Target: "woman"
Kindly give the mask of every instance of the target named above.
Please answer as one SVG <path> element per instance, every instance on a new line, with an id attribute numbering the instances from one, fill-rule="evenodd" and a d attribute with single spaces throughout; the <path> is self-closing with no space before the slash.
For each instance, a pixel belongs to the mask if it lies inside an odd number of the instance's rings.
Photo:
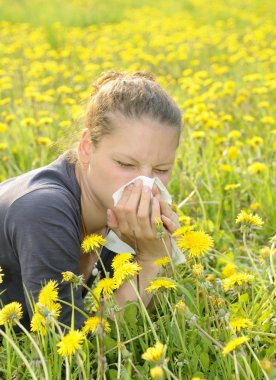
<path id="1" fill-rule="evenodd" d="M 112 195 L 119 188 L 138 176 L 158 177 L 166 187 L 170 178 L 181 129 L 181 112 L 173 100 L 153 79 L 149 74 L 138 72 L 130 75 L 118 72 L 109 72 L 98 79 L 94 85 L 94 90 L 88 103 L 85 119 L 85 128 L 80 139 L 77 150 L 66 152 L 49 165 L 8 180 L 0 185 L 0 264 L 5 275 L 0 291 L 0 295 L 3 305 L 16 300 L 23 305 L 24 315 L 23 324 L 28 327 L 32 313 L 27 293 L 36 299 L 43 283 L 51 279 L 61 280 L 61 272 L 68 271 L 83 275 L 86 282 L 91 283 L 92 278 L 91 273 L 97 260 L 96 254 L 82 256 L 80 245 L 86 235 L 94 233 L 106 236 L 108 230 L 112 230 L 121 240 L 135 249 L 138 261 L 142 268 L 139 277 L 141 295 L 146 305 L 149 301 L 145 289 L 150 279 L 157 274 L 158 269 L 154 262 L 158 258 L 166 255 L 163 243 L 157 238 L 154 220 L 160 216 L 166 229 L 165 240 L 171 252 L 170 235 L 178 226 L 177 217 L 166 203 L 161 200 L 156 186 L 152 190 L 137 180 L 125 188 L 118 204 L 114 206 Z M 118 304 L 123 305 L 126 301 L 137 299 L 129 283 L 124 283 L 115 293 Z M 70 285 L 64 281 L 59 287 L 59 296 L 63 301 L 71 302 Z M 72 308 L 63 306 L 60 321 L 70 326 Z M 108 267 L 115 253 L 104 247 L 101 253 L 103 263 Z M 79 288 L 74 290 L 74 303 L 78 308 L 83 309 L 82 292 Z M 75 313 L 75 328 L 81 326 L 84 319 L 81 313 Z"/>

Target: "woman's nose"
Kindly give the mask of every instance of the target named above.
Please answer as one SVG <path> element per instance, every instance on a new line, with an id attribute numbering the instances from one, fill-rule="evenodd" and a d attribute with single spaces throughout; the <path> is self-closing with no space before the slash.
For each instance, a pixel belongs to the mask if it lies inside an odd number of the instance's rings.
<path id="1" fill-rule="evenodd" d="M 145 176 L 151 178 L 155 177 L 153 175 L 153 173 L 152 168 L 141 168 L 140 173 L 141 176 Z"/>

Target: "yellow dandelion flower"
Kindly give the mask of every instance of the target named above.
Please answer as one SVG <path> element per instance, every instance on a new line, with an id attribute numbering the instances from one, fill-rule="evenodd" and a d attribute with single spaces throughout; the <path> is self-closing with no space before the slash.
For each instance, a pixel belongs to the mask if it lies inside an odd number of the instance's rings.
<path id="1" fill-rule="evenodd" d="M 217 307 L 220 308 L 225 304 L 225 301 L 223 299 L 213 295 L 209 296 L 210 303 L 214 304 L 212 305 Z"/>
<path id="2" fill-rule="evenodd" d="M 115 269 L 119 268 L 124 264 L 127 262 L 129 262 L 133 259 L 134 255 L 130 253 L 120 253 L 113 258 L 112 263 L 111 265 L 113 269 Z"/>
<path id="3" fill-rule="evenodd" d="M 192 257 L 198 257 L 202 256 L 207 252 L 213 247 L 213 239 L 207 234 L 201 231 L 191 231 L 189 232 L 188 232 L 179 239 L 177 241 L 177 245 L 183 252 L 187 250 L 189 250 L 189 255 Z"/>
<path id="4" fill-rule="evenodd" d="M 188 232 L 191 231 L 193 231 L 195 227 L 195 225 L 184 225 L 186 226 L 182 226 L 177 229 L 173 232 L 172 236 L 175 237 L 182 235 L 183 235 Z"/>
<path id="5" fill-rule="evenodd" d="M 5 143 L 0 143 L 0 151 L 3 150 L 7 149 L 8 147 L 9 146 Z"/>
<path id="6" fill-rule="evenodd" d="M 264 124 L 272 125 L 275 124 L 275 119 L 273 117 L 269 116 L 264 116 L 266 117 L 263 117 L 259 120 Z"/>
<path id="7" fill-rule="evenodd" d="M 219 167 L 220 170 L 224 172 L 229 173 L 233 171 L 233 167 L 229 166 L 231 165 L 225 164 L 221 164 Z"/>
<path id="8" fill-rule="evenodd" d="M 179 300 L 175 306 L 176 310 L 181 313 L 185 312 L 187 308 L 187 307 L 183 300 L 180 300 L 180 302 Z"/>
<path id="9" fill-rule="evenodd" d="M 211 282 L 215 280 L 215 276 L 212 274 L 208 275 L 208 277 L 207 275 L 206 280 Z"/>
<path id="10" fill-rule="evenodd" d="M 75 277 L 76 276 L 73 272 L 69 271 L 66 271 L 61 273 L 62 275 L 62 282 L 67 281 L 72 281 Z"/>
<path id="11" fill-rule="evenodd" d="M 234 274 L 223 280 L 222 279 L 222 284 L 225 291 L 227 291 L 232 288 L 237 284 L 237 285 L 241 285 L 245 283 L 249 283 L 253 281 L 254 281 L 255 278 L 253 274 L 243 273 L 234 273 Z"/>
<path id="12" fill-rule="evenodd" d="M 84 253 L 89 253 L 89 252 L 99 248 L 104 245 L 106 244 L 106 239 L 105 239 L 100 235 L 96 234 L 92 234 L 85 237 L 81 245 L 82 249 Z"/>
<path id="13" fill-rule="evenodd" d="M 192 139 L 201 139 L 205 137 L 205 132 L 203 131 L 196 131 L 192 132 L 192 136 L 191 134 Z"/>
<path id="14" fill-rule="evenodd" d="M 38 137 L 36 140 L 38 144 L 42 145 L 46 145 L 47 146 L 51 144 L 52 142 L 52 140 L 50 138 L 46 137 Z"/>
<path id="15" fill-rule="evenodd" d="M 4 274 L 2 269 L 0 265 L 0 284 L 4 282 L 3 281 Z"/>
<path id="16" fill-rule="evenodd" d="M 241 186 L 238 182 L 238 184 L 229 184 L 225 185 L 224 190 L 227 191 L 234 190 L 240 187 Z"/>
<path id="17" fill-rule="evenodd" d="M 9 324 L 13 325 L 22 318 L 23 315 L 22 306 L 19 302 L 11 302 L 3 307 L 0 311 L 0 325 Z"/>
<path id="18" fill-rule="evenodd" d="M 183 225 L 187 225 L 186 226 L 191 224 L 192 219 L 191 217 L 186 215 L 183 215 L 179 217 L 179 222 L 185 224 Z"/>
<path id="19" fill-rule="evenodd" d="M 150 374 L 152 378 L 152 379 L 157 380 L 162 380 L 166 377 L 164 377 L 164 372 L 161 366 L 156 366 L 150 369 Z"/>
<path id="20" fill-rule="evenodd" d="M 89 317 L 84 323 L 82 330 L 84 334 L 87 334 L 91 332 L 94 333 L 100 322 L 105 332 L 109 333 L 111 330 L 110 326 L 107 320 L 101 318 L 97 316 L 92 316 L 94 317 Z"/>
<path id="21" fill-rule="evenodd" d="M 247 168 L 249 174 L 252 175 L 258 174 L 264 172 L 266 169 L 267 168 L 265 164 L 258 162 L 256 162 L 254 163 Z"/>
<path id="22" fill-rule="evenodd" d="M 229 263 L 223 268 L 222 273 L 222 277 L 225 278 L 232 276 L 236 271 L 236 265 L 232 263 Z"/>
<path id="23" fill-rule="evenodd" d="M 267 373 L 271 372 L 274 366 L 272 362 L 267 359 L 262 359 L 264 360 L 260 360 L 260 362 L 262 369 L 263 369 L 267 372 L 269 372 Z"/>
<path id="24" fill-rule="evenodd" d="M 255 136 L 253 137 L 247 141 L 249 145 L 253 147 L 254 148 L 255 148 L 260 145 L 263 144 L 263 138 L 262 138 L 259 136 Z"/>
<path id="25" fill-rule="evenodd" d="M 155 217 L 154 220 L 154 225 L 156 230 L 157 236 L 158 239 L 162 239 L 164 237 L 165 233 L 164 227 L 161 217 Z"/>
<path id="26" fill-rule="evenodd" d="M 15 119 L 15 115 L 11 114 L 10 114 L 6 116 L 5 121 L 8 125 L 9 124 Z"/>
<path id="27" fill-rule="evenodd" d="M 228 139 L 237 139 L 241 137 L 241 132 L 237 130 L 233 130 L 229 132 L 227 136 Z"/>
<path id="28" fill-rule="evenodd" d="M 259 202 L 255 202 L 250 205 L 250 209 L 255 210 L 260 209 L 261 205 Z"/>
<path id="29" fill-rule="evenodd" d="M 239 153 L 237 146 L 232 146 L 228 148 L 228 150 L 227 154 L 229 159 L 231 160 L 235 160 L 238 156 L 238 151 Z"/>
<path id="30" fill-rule="evenodd" d="M 198 277 L 200 277 L 203 273 L 204 269 L 203 265 L 199 263 L 200 264 L 194 264 L 192 267 L 191 271 L 193 275 L 193 276 Z"/>
<path id="31" fill-rule="evenodd" d="M 59 124 L 60 127 L 64 128 L 68 127 L 73 123 L 69 120 L 63 120 L 65 121 L 61 121 Z"/>
<path id="32" fill-rule="evenodd" d="M 42 336 L 46 335 L 47 330 L 46 327 L 47 323 L 46 319 L 43 315 L 38 312 L 35 312 L 32 317 L 31 322 L 31 331 L 34 332 L 40 332 Z"/>
<path id="33" fill-rule="evenodd" d="M 50 280 L 48 283 L 41 288 L 38 299 L 38 302 L 48 307 L 48 305 L 52 305 L 52 303 L 56 302 L 58 298 L 58 285 L 57 281 Z"/>
<path id="34" fill-rule="evenodd" d="M 164 256 L 166 257 L 163 257 L 154 261 L 154 264 L 158 266 L 163 266 L 163 267 L 167 265 L 170 261 L 170 258 L 168 256 Z"/>
<path id="35" fill-rule="evenodd" d="M 114 281 L 116 285 L 114 286 L 119 287 L 125 281 L 137 275 L 142 269 L 142 267 L 136 262 L 125 262 L 122 266 L 117 268 L 114 272 Z"/>
<path id="36" fill-rule="evenodd" d="M 142 354 L 142 359 L 146 360 L 147 361 L 157 362 L 161 360 L 162 359 L 164 355 L 166 350 L 166 346 L 159 342 L 157 342 L 153 347 L 149 347 L 146 351 L 146 352 Z"/>
<path id="37" fill-rule="evenodd" d="M 93 291 L 98 299 L 101 294 L 105 297 L 109 295 L 112 295 L 114 291 L 116 288 L 116 284 L 114 278 L 102 278 L 98 283 L 96 287 Z"/>
<path id="38" fill-rule="evenodd" d="M 248 213 L 244 210 L 242 210 L 238 215 L 236 219 L 236 223 L 240 223 L 248 226 L 255 227 L 261 227 L 264 222 L 260 216 L 256 214 Z"/>
<path id="39" fill-rule="evenodd" d="M 248 122 L 252 122 L 256 119 L 252 116 L 250 115 L 244 115 L 243 118 L 244 121 Z"/>
<path id="40" fill-rule="evenodd" d="M 230 325 L 235 332 L 238 331 L 238 332 L 242 329 L 247 328 L 251 328 L 253 327 L 253 323 L 250 319 L 246 318 L 238 317 L 233 317 L 235 318 L 231 318 L 229 322 Z"/>
<path id="41" fill-rule="evenodd" d="M 149 287 L 146 288 L 146 289 L 148 293 L 152 293 L 154 291 L 162 288 L 167 289 L 175 289 L 177 288 L 175 284 L 169 279 L 162 278 L 158 278 L 150 282 Z"/>
<path id="42" fill-rule="evenodd" d="M 62 356 L 69 356 L 73 354 L 77 351 L 81 349 L 85 337 L 83 333 L 77 330 L 72 330 L 62 338 L 60 342 L 57 345 L 58 349 L 57 352 Z"/>
<path id="43" fill-rule="evenodd" d="M 0 122 L 0 133 L 5 133 L 8 129 L 8 128 L 4 123 Z"/>
<path id="44" fill-rule="evenodd" d="M 247 336 L 241 336 L 243 337 L 238 337 L 233 339 L 227 343 L 222 352 L 223 356 L 225 356 L 230 352 L 234 350 L 239 346 L 249 340 L 249 337 Z"/>

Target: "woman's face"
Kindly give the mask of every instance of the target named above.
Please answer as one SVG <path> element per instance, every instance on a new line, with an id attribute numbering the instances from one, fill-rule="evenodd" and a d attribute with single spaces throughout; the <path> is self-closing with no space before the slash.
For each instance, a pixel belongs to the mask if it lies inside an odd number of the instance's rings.
<path id="1" fill-rule="evenodd" d="M 178 132 L 176 128 L 169 126 L 163 125 L 156 121 L 146 118 L 139 120 L 135 120 L 127 119 L 121 116 L 116 116 L 114 123 L 114 128 L 111 134 L 102 136 L 96 148 L 92 143 L 90 147 L 90 158 L 87 170 L 87 176 L 86 180 L 89 188 L 89 196 L 101 207 L 105 209 L 113 207 L 112 194 L 122 186 L 136 177 L 141 175 L 149 177 L 158 177 L 166 187 L 171 176 L 178 140 Z"/>

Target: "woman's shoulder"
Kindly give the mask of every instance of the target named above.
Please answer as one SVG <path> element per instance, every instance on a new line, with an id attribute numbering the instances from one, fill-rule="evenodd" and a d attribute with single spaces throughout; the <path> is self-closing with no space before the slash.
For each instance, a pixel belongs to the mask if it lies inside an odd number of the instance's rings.
<path id="1" fill-rule="evenodd" d="M 21 175 L 5 182 L 0 185 L 0 215 L 4 217 L 8 215 L 13 217 L 17 217 L 26 215 L 26 218 L 37 217 L 39 213 L 50 215 L 61 214 L 73 215 L 76 219 L 79 215 L 80 199 L 80 189 L 74 171 L 74 165 L 66 160 L 66 157 L 63 155 L 48 165 Z"/>

